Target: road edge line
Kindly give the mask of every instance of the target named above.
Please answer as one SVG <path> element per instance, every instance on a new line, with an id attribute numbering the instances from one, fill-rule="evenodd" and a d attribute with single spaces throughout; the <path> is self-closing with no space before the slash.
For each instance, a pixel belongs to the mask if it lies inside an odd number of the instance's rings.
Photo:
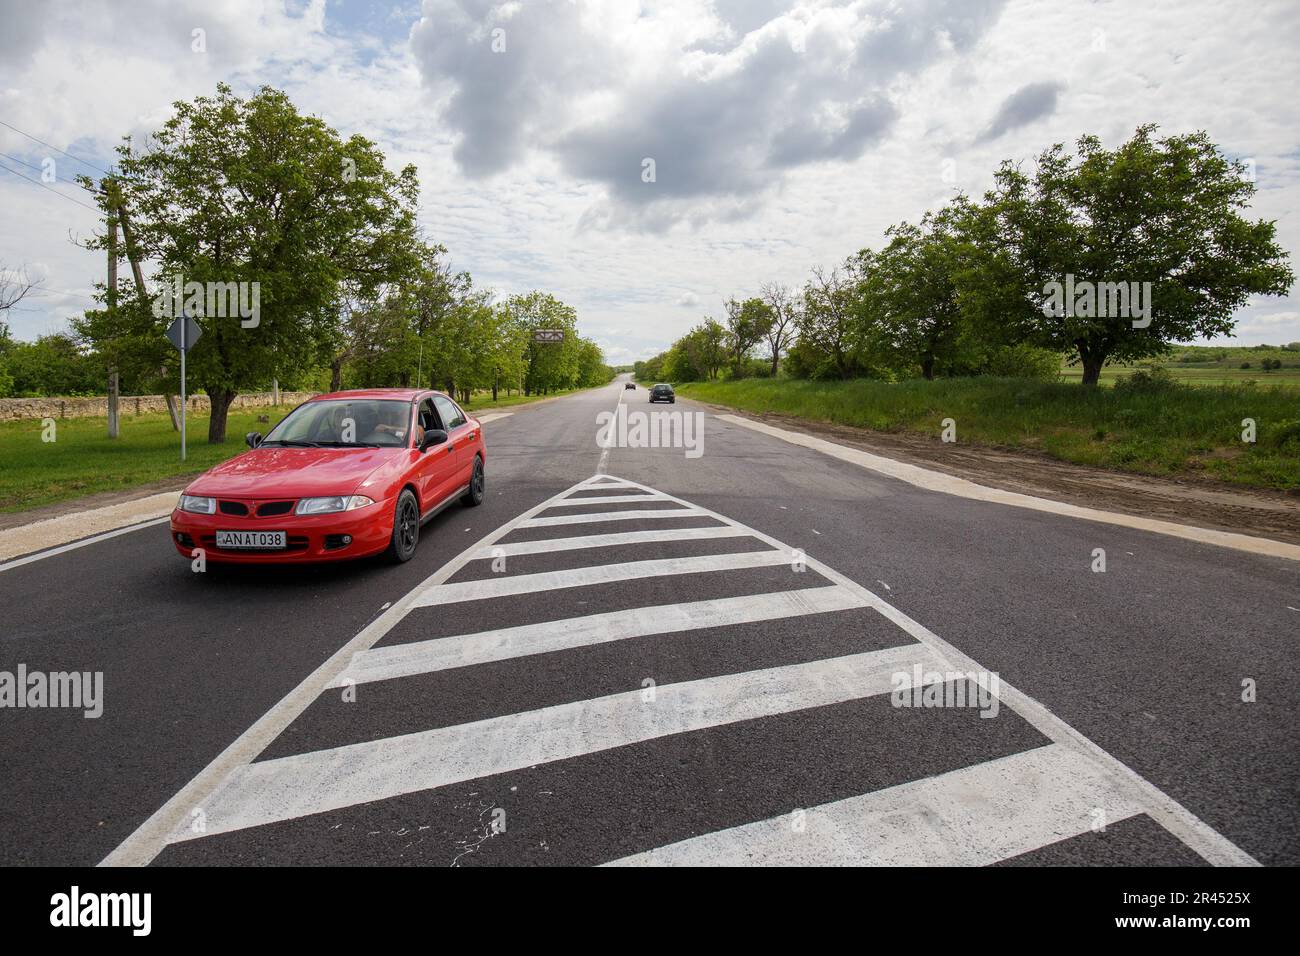
<path id="1" fill-rule="evenodd" d="M 732 414 L 715 414 L 716 418 L 813 450 L 926 490 L 981 501 L 1146 531 L 1265 556 L 1300 561 L 1300 546 L 1236 532 L 1228 532 L 1091 508 L 992 487 L 812 436 L 800 434 Z"/>

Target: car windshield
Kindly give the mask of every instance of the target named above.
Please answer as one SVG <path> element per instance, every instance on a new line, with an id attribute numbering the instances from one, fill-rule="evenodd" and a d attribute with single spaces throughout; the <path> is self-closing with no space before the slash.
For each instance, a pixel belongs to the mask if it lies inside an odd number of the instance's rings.
<path id="1" fill-rule="evenodd" d="M 331 447 L 364 446 L 401 447 L 407 445 L 411 406 L 409 402 L 394 400 L 356 399 L 338 399 L 309 402 L 297 408 L 271 430 L 261 444 L 274 446 Z"/>

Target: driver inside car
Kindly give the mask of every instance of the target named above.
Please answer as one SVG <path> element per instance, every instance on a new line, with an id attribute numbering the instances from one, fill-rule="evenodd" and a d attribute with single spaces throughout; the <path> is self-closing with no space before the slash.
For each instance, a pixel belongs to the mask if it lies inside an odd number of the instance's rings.
<path id="1" fill-rule="evenodd" d="M 406 419 L 409 414 L 409 407 L 389 402 L 383 402 L 378 405 L 378 420 L 368 432 L 363 440 L 369 443 L 387 444 L 402 443 L 406 433 Z"/>

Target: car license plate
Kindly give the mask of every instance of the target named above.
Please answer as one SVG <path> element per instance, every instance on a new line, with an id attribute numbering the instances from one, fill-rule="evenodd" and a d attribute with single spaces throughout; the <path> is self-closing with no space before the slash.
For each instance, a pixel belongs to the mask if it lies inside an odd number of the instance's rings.
<path id="1" fill-rule="evenodd" d="M 218 530 L 216 534 L 216 541 L 217 547 L 225 549 L 282 549 L 286 547 L 286 531 L 224 531 Z"/>

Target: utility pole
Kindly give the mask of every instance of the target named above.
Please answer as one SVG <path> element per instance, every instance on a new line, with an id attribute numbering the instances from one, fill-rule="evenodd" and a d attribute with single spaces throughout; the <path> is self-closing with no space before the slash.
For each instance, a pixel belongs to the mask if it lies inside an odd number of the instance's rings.
<path id="1" fill-rule="evenodd" d="M 103 181 L 102 188 L 108 196 L 110 204 L 116 212 L 121 225 L 126 254 L 131 266 L 136 290 L 143 307 L 149 308 L 149 301 L 126 207 L 115 184 L 109 177 Z M 164 396 L 174 431 L 180 431 L 180 423 L 175 396 L 165 392 Z M 165 367 L 159 369 L 160 374 L 165 374 L 166 370 Z"/>
<path id="2" fill-rule="evenodd" d="M 110 317 L 110 322 L 115 319 L 117 306 L 118 224 L 114 207 L 110 201 L 107 214 L 108 248 L 107 279 L 107 307 Z M 114 365 L 108 369 L 108 390 L 107 403 L 108 437 L 113 440 L 119 437 L 119 378 L 117 369 Z"/>

